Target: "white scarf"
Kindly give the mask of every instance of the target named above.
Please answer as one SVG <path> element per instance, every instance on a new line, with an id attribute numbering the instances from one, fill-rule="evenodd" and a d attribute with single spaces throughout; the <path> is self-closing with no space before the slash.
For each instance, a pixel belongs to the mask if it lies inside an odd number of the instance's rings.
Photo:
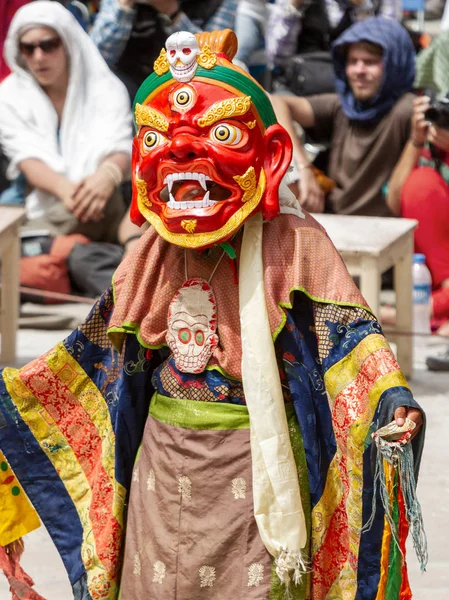
<path id="1" fill-rule="evenodd" d="M 94 172 L 105 157 L 113 152 L 122 152 L 130 155 L 132 146 L 132 118 L 129 98 L 125 87 L 109 68 L 92 41 L 69 11 L 56 2 L 44 0 L 30 3 L 18 10 L 13 19 L 5 42 L 4 55 L 12 73 L 0 86 L 0 141 L 5 153 L 10 160 L 7 176 L 12 179 L 17 176 L 20 162 L 30 157 L 41 160 L 57 173 L 64 174 L 69 180 L 76 182 Z M 18 49 L 20 37 L 24 30 L 33 25 L 51 27 L 62 39 L 69 61 L 70 72 L 68 89 L 58 136 L 58 121 L 56 112 L 47 95 L 32 76 L 21 64 Z M 27 199 L 28 217 L 35 218 L 42 216 L 47 208 L 57 200 L 45 192 L 35 190 Z"/>
<path id="2" fill-rule="evenodd" d="M 299 486 L 297 470 L 291 446 L 283 396 L 265 300 L 262 249 L 263 225 L 262 213 L 258 212 L 245 223 L 240 262 L 239 293 L 242 346 L 242 377 L 245 396 L 250 419 L 253 485 L 254 514 L 263 543 L 275 559 L 276 571 L 280 580 L 288 586 L 290 580 L 298 584 L 306 568 L 302 551 L 307 541 L 307 533 Z M 289 191 L 286 187 L 283 191 L 286 197 L 283 204 L 287 204 Z M 299 216 L 303 213 L 295 199 Z"/>

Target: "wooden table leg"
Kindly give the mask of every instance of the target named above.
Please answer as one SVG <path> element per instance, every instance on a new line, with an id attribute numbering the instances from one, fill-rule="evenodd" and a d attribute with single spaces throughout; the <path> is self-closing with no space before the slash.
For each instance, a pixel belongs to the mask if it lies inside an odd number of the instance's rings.
<path id="1" fill-rule="evenodd" d="M 4 364 L 14 364 L 16 357 L 16 338 L 19 308 L 19 260 L 20 256 L 18 235 L 17 228 L 10 236 L 10 242 L 5 245 L 1 258 L 2 260 L 2 297 L 0 317 L 1 347 L 0 362 Z"/>
<path id="2" fill-rule="evenodd" d="M 379 318 L 380 299 L 381 281 L 381 275 L 378 264 L 377 258 L 363 257 L 361 261 L 360 290 L 375 316 Z"/>
<path id="3" fill-rule="evenodd" d="M 412 294 L 413 287 L 412 278 L 413 244 L 413 232 L 411 232 L 407 244 L 408 248 L 406 252 L 396 264 L 394 270 L 394 284 L 396 295 L 396 328 L 399 334 L 394 336 L 397 347 L 397 355 L 399 364 L 402 370 L 407 377 L 411 377 L 413 370 L 413 339 L 410 335 L 412 331 L 412 319 L 413 315 Z M 399 335 L 402 331 L 405 335 Z"/>

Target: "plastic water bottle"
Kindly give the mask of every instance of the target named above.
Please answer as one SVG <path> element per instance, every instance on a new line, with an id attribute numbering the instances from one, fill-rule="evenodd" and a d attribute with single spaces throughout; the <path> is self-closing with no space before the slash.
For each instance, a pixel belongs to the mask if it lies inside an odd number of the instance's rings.
<path id="1" fill-rule="evenodd" d="M 429 334 L 431 331 L 430 325 L 431 313 L 431 300 L 432 282 L 430 272 L 425 263 L 425 256 L 422 254 L 414 254 L 413 259 L 412 275 L 413 283 L 413 330 L 414 334 Z"/>

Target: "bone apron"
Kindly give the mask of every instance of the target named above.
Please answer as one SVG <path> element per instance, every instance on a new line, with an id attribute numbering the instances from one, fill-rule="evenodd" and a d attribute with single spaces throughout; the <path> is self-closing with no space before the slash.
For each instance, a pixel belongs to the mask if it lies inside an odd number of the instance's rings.
<path id="1" fill-rule="evenodd" d="M 204 370 L 218 344 L 217 325 L 217 310 L 215 297 L 210 284 L 214 274 L 226 252 L 223 251 L 208 281 L 198 278 L 188 279 L 187 252 L 184 253 L 185 259 L 186 281 L 176 293 L 169 306 L 167 335 L 166 340 L 169 347 L 173 354 L 178 369 L 183 372 L 189 373 L 199 373 Z"/>

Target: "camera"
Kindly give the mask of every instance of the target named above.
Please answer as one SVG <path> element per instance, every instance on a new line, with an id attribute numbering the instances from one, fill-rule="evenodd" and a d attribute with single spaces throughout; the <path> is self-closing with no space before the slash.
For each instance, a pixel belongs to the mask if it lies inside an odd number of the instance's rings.
<path id="1" fill-rule="evenodd" d="M 425 120 L 432 124 L 433 124 L 445 129 L 449 129 L 449 98 L 440 98 L 442 99 L 433 100 L 429 108 L 425 111 L 424 116 Z"/>

